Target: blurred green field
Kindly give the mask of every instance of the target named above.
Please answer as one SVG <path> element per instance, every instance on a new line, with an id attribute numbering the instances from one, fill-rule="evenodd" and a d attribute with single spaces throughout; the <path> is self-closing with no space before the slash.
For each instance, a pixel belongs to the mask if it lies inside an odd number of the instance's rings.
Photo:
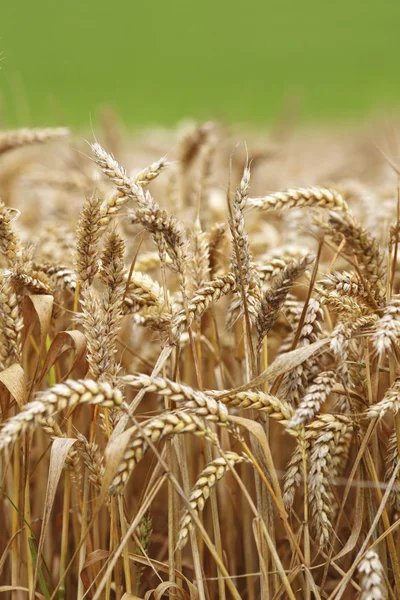
<path id="1" fill-rule="evenodd" d="M 288 106 L 302 119 L 364 118 L 376 109 L 393 109 L 400 106 L 399 57 L 400 2 L 396 0 L 246 0 L 203 0 L 196 2 L 173 0 L 169 2 L 126 0 L 112 2 L 101 0 L 69 0 L 65 3 L 46 0 L 4 0 L 0 8 L 0 50 L 2 57 L 0 76 L 0 120 L 10 126 L 67 124 L 86 126 L 97 120 L 101 107 L 112 106 L 125 124 L 133 126 L 173 123 L 188 116 L 202 119 L 217 118 L 250 123 L 271 122 Z"/>

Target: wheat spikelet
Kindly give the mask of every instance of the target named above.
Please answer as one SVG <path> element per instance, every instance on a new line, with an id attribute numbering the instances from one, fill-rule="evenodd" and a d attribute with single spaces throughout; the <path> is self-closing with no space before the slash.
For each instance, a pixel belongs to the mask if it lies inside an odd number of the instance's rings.
<path id="1" fill-rule="evenodd" d="M 187 267 L 190 262 L 191 256 L 188 250 L 189 242 L 184 226 L 172 215 L 168 215 L 165 211 L 160 209 L 157 203 L 153 201 L 150 195 L 146 192 L 146 198 L 148 198 L 148 205 L 146 209 L 139 209 L 134 212 L 129 213 L 130 219 L 132 223 L 139 223 L 152 234 L 159 249 L 161 262 L 165 262 L 165 253 L 168 253 L 171 260 L 171 266 L 175 271 L 177 275 L 180 288 L 184 295 L 186 292 L 186 273 Z"/>
<path id="2" fill-rule="evenodd" d="M 98 243 L 102 234 L 101 219 L 102 219 L 101 210 L 101 200 L 93 194 L 91 197 L 86 200 L 77 223 L 76 240 L 75 266 L 78 279 L 82 282 L 87 281 L 90 285 L 98 270 L 99 262 L 97 257 L 98 247 Z"/>
<path id="3" fill-rule="evenodd" d="M 128 375 L 124 376 L 119 380 L 124 384 L 139 389 L 145 388 L 147 392 L 154 392 L 167 397 L 176 402 L 182 404 L 187 408 L 193 409 L 196 415 L 204 416 L 209 420 L 215 421 L 218 425 L 223 426 L 228 423 L 228 413 L 224 404 L 208 396 L 200 390 L 195 390 L 189 386 L 178 383 L 165 378 L 157 377 L 153 378 L 142 374 L 136 375 Z"/>
<path id="4" fill-rule="evenodd" d="M 61 429 L 60 427 L 53 417 L 49 417 L 40 421 L 40 426 L 50 437 L 53 440 L 57 438 L 66 438 L 67 436 Z M 76 448 L 72 447 L 69 451 L 67 457 L 65 461 L 65 468 L 69 470 L 73 470 L 76 478 L 79 473 L 79 465 L 78 454 Z"/>
<path id="5" fill-rule="evenodd" d="M 283 501 L 286 508 L 289 508 L 293 506 L 296 491 L 299 487 L 302 481 L 303 463 L 303 457 L 309 448 L 309 444 L 306 440 L 298 439 L 290 460 L 286 468 L 283 483 Z"/>
<path id="6" fill-rule="evenodd" d="M 152 330 L 160 332 L 164 337 L 171 327 L 172 321 L 172 315 L 161 307 L 154 305 L 152 306 L 144 306 L 132 314 L 133 322 L 138 325 L 152 329 Z M 125 313 L 129 313 L 129 309 L 126 309 Z"/>
<path id="7" fill-rule="evenodd" d="M 0 250 L 5 257 L 9 266 L 13 265 L 17 259 L 22 253 L 22 248 L 19 236 L 17 234 L 12 226 L 11 210 L 4 205 L 0 198 Z"/>
<path id="8" fill-rule="evenodd" d="M 254 264 L 260 280 L 264 285 L 272 279 L 279 275 L 284 268 L 290 264 L 303 259 L 303 258 L 310 253 L 305 248 L 291 245 L 287 245 L 273 250 L 267 253 L 262 255 L 256 260 Z"/>
<path id="9" fill-rule="evenodd" d="M 348 211 L 348 206 L 341 194 L 334 190 L 320 187 L 309 187 L 305 188 L 290 189 L 283 192 L 277 192 L 264 197 L 256 198 L 250 198 L 248 202 L 249 207 L 264 211 L 280 210 L 303 207 L 315 207 L 333 210 Z"/>
<path id="10" fill-rule="evenodd" d="M 88 473 L 89 480 L 98 491 L 101 487 L 105 469 L 104 462 L 104 457 L 100 451 L 99 446 L 93 441 L 89 442 L 85 436 L 79 433 L 77 435 L 78 442 L 74 445 L 83 461 Z"/>
<path id="11" fill-rule="evenodd" d="M 136 547 L 135 552 L 140 555 L 144 556 L 148 550 L 153 532 L 152 518 L 149 512 L 144 515 L 140 522 L 139 526 L 137 530 L 137 534 L 139 539 L 139 543 Z M 139 577 L 144 569 L 144 566 L 140 566 Z"/>
<path id="12" fill-rule="evenodd" d="M 189 497 L 189 501 L 191 508 L 197 515 L 204 510 L 205 502 L 209 497 L 212 489 L 223 476 L 233 467 L 243 462 L 251 462 L 249 458 L 245 455 L 238 455 L 236 452 L 224 452 L 224 457 L 218 457 L 206 466 L 200 475 L 190 493 Z M 183 548 L 187 542 L 189 534 L 193 528 L 192 515 L 186 510 L 181 519 L 178 540 L 178 547 Z"/>
<path id="13" fill-rule="evenodd" d="M 343 418 L 346 425 L 341 430 L 341 423 L 335 423 L 335 417 L 328 415 L 317 415 L 315 420 L 293 433 L 296 437 L 296 445 L 286 469 L 283 484 L 283 497 L 284 505 L 288 508 L 292 507 L 296 491 L 299 487 L 304 476 L 303 467 L 304 455 L 309 463 L 309 455 L 316 439 L 318 439 L 317 452 L 323 453 L 327 450 L 323 446 L 324 441 L 323 434 L 317 432 L 326 429 L 325 441 L 329 444 L 329 469 L 325 469 L 324 461 L 318 463 L 314 472 L 314 486 L 318 487 L 318 475 L 322 481 L 321 488 L 311 496 L 315 513 L 323 512 L 325 507 L 324 501 L 328 502 L 328 495 L 332 503 L 329 511 L 333 515 L 334 503 L 330 490 L 326 486 L 327 480 L 320 476 L 319 471 L 323 471 L 330 478 L 335 477 L 343 468 L 348 456 L 352 433 L 352 425 L 348 418 Z M 326 534 L 326 528 L 320 525 L 317 530 Z M 327 520 L 327 528 L 331 522 Z M 316 515 L 320 518 L 321 514 Z"/>
<path id="14" fill-rule="evenodd" d="M 160 257 L 158 252 L 147 252 L 140 255 L 137 259 L 135 263 L 135 271 L 145 273 L 147 273 L 152 270 L 160 268 L 161 263 L 160 262 Z M 166 262 L 170 265 L 170 260 L 168 256 Z"/>
<path id="15" fill-rule="evenodd" d="M 234 274 L 228 273 L 227 275 L 221 276 L 207 283 L 196 291 L 196 295 L 189 300 L 187 310 L 181 311 L 173 317 L 173 335 L 174 339 L 178 339 L 181 334 L 193 323 L 194 319 L 202 316 L 206 310 L 222 296 L 226 295 L 235 289 L 236 285 L 236 280 Z"/>
<path id="16" fill-rule="evenodd" d="M 15 290 L 9 279 L 0 274 L 0 314 L 1 334 L 0 347 L 1 363 L 5 368 L 16 362 L 21 363 L 23 319 L 21 315 L 17 297 Z"/>
<path id="17" fill-rule="evenodd" d="M 135 200 L 140 208 L 147 209 L 151 203 L 150 197 L 145 194 L 141 186 L 137 184 L 128 177 L 125 169 L 116 159 L 97 143 L 90 145 L 94 155 L 96 164 L 101 168 L 103 172 L 115 185 L 118 191 L 108 196 L 103 211 L 101 224 L 105 226 L 109 223 L 110 219 L 117 214 L 124 205 L 131 199 Z"/>
<path id="18" fill-rule="evenodd" d="M 309 422 L 319 411 L 321 405 L 325 402 L 331 391 L 335 382 L 336 374 L 332 371 L 327 371 L 317 376 L 314 380 L 312 384 L 307 390 L 305 395 L 302 399 L 293 416 L 288 423 L 288 428 L 294 429 Z"/>
<path id="19" fill-rule="evenodd" d="M 68 128 L 55 128 L 33 129 L 28 129 L 23 129 L 13 130 L 2 132 L 0 134 L 0 154 L 12 149 L 22 146 L 37 143 L 42 143 L 53 140 L 66 137 L 69 133 Z"/>
<path id="20" fill-rule="evenodd" d="M 154 162 L 149 166 L 145 168 L 138 173 L 133 175 L 132 179 L 134 180 L 135 184 L 141 187 L 145 187 L 152 181 L 156 178 L 168 167 L 168 163 L 166 157 L 161 157 L 160 159 Z"/>
<path id="21" fill-rule="evenodd" d="M 226 228 L 225 224 L 221 223 L 217 223 L 212 227 L 208 233 L 208 240 L 209 262 L 210 273 L 213 278 L 218 270 L 221 264 L 222 260 L 222 248 L 224 243 L 226 239 Z"/>
<path id="22" fill-rule="evenodd" d="M 400 409 L 400 378 L 397 378 L 393 384 L 386 392 L 382 400 L 375 404 L 370 406 L 367 410 L 366 414 L 369 419 L 377 418 L 381 419 L 385 416 L 388 411 L 392 411 L 395 415 Z"/>
<path id="23" fill-rule="evenodd" d="M 338 322 L 332 332 L 330 346 L 332 350 L 339 360 L 340 364 L 340 371 L 342 379 L 347 383 L 348 377 L 348 368 L 346 362 L 347 362 L 350 349 L 350 339 L 361 330 L 373 326 L 376 322 L 378 318 L 376 314 L 357 317 L 357 313 L 352 314 L 346 314 L 346 318 Z"/>
<path id="24" fill-rule="evenodd" d="M 54 291 L 49 278 L 46 273 L 31 268 L 25 263 L 18 263 L 10 273 L 10 278 L 17 287 L 22 288 L 26 288 L 26 290 L 35 294 L 46 294 L 53 295 Z"/>
<path id="25" fill-rule="evenodd" d="M 61 384 L 57 384 L 47 391 L 37 395 L 35 400 L 25 405 L 23 410 L 15 416 L 7 421 L 0 432 L 0 452 L 4 450 L 18 439 L 28 430 L 33 431 L 42 420 L 50 417 L 66 408 L 70 408 L 79 404 L 93 404 L 108 408 L 115 406 L 121 406 L 123 402 L 123 397 L 120 391 L 106 383 L 96 382 L 90 379 L 74 380 L 70 379 Z"/>
<path id="26" fill-rule="evenodd" d="M 237 189 L 232 203 L 229 221 L 233 243 L 232 244 L 232 270 L 236 278 L 237 285 L 235 292 L 237 296 L 237 301 L 233 310 L 240 306 L 240 314 L 242 314 L 246 305 L 252 323 L 256 320 L 260 305 L 261 300 L 259 283 L 252 265 L 252 260 L 248 236 L 245 230 L 245 225 L 243 213 L 248 199 L 250 184 L 250 169 L 247 164 L 244 169 L 243 176 Z"/>
<path id="27" fill-rule="evenodd" d="M 201 125 L 196 125 L 188 127 L 179 141 L 178 154 L 178 160 L 181 164 L 183 170 L 186 170 L 189 165 L 193 162 L 199 150 L 207 139 L 210 134 L 214 129 L 214 125 L 212 122 L 208 122 Z"/>
<path id="28" fill-rule="evenodd" d="M 254 409 L 266 413 L 273 419 L 279 421 L 284 425 L 293 415 L 293 409 L 289 404 L 270 394 L 264 392 L 248 391 L 229 394 L 229 390 L 203 390 L 207 396 L 216 397 L 229 406 L 233 406 L 244 409 Z"/>
<path id="29" fill-rule="evenodd" d="M 384 578 L 383 567 L 378 555 L 374 550 L 368 550 L 358 566 L 358 572 L 360 576 L 361 595 L 359 600 L 384 600 L 388 598 L 388 595 Z"/>
<path id="30" fill-rule="evenodd" d="M 335 502 L 333 494 L 330 488 L 330 481 L 333 457 L 340 440 L 346 433 L 351 425 L 350 418 L 343 416 L 321 415 L 318 420 L 311 422 L 306 435 L 312 439 L 312 444 L 310 460 L 309 487 L 309 499 L 312 517 L 317 536 L 317 542 L 323 548 L 331 542 L 333 532 L 332 521 L 334 514 Z"/>
<path id="31" fill-rule="evenodd" d="M 199 158 L 199 173 L 197 185 L 197 189 L 195 191 L 195 196 L 200 206 L 204 205 L 208 201 L 209 197 L 212 180 L 212 176 L 214 165 L 214 161 L 218 139 L 217 135 L 214 133 L 212 127 L 204 142 L 201 147 Z"/>
<path id="32" fill-rule="evenodd" d="M 385 474 L 385 480 L 389 481 L 398 463 L 399 457 L 397 437 L 396 431 L 393 431 L 389 439 L 387 449 L 385 460 L 386 471 Z M 391 503 L 398 513 L 400 509 L 400 477 L 397 476 L 390 495 L 390 499 Z"/>
<path id="33" fill-rule="evenodd" d="M 316 298 L 311 298 L 308 304 L 304 320 L 299 338 L 298 347 L 306 346 L 316 341 L 320 335 L 322 331 L 321 323 L 323 319 L 323 313 L 320 300 Z M 283 381 L 285 393 L 292 403 L 298 404 L 305 391 L 307 384 L 309 372 L 313 363 L 313 359 L 308 359 L 298 366 L 285 374 Z"/>
<path id="34" fill-rule="evenodd" d="M 125 300 L 126 307 L 132 307 L 136 305 L 141 306 L 157 306 L 161 307 L 165 301 L 165 297 L 164 292 L 159 283 L 151 278 L 148 274 L 136 271 L 132 271 L 126 291 Z"/>
<path id="35" fill-rule="evenodd" d="M 376 289 L 376 293 L 377 297 L 382 297 L 385 292 L 384 286 L 385 280 L 385 272 L 383 268 L 383 256 L 378 243 L 374 236 L 359 223 L 354 218 L 350 213 L 345 213 L 339 214 L 334 212 L 330 212 L 328 222 L 319 224 L 325 234 L 333 239 L 335 243 L 340 244 L 344 238 L 346 242 L 342 252 L 352 260 L 354 255 L 357 257 L 358 265 L 360 269 L 365 275 L 371 284 L 372 289 Z"/>
<path id="36" fill-rule="evenodd" d="M 335 291 L 330 292 L 317 285 L 317 290 L 319 294 L 321 303 L 328 306 L 332 311 L 341 314 L 346 315 L 346 317 L 360 317 L 369 310 L 367 306 L 351 296 L 345 296 Z"/>
<path id="37" fill-rule="evenodd" d="M 214 444 L 219 444 L 216 435 L 203 419 L 190 412 L 178 411 L 164 413 L 146 422 L 136 434 L 125 452 L 109 490 L 109 494 L 113 495 L 121 491 L 137 464 L 143 457 L 149 448 L 149 444 L 145 438 L 149 438 L 153 443 L 160 442 L 167 436 L 176 434 L 189 433 L 207 440 Z"/>
<path id="38" fill-rule="evenodd" d="M 89 366 L 89 377 L 95 380 L 97 380 L 111 369 L 112 359 L 105 344 L 105 333 L 104 312 L 97 293 L 87 285 L 82 288 L 80 297 L 81 301 L 82 312 L 77 319 L 83 326 L 87 344 L 86 351 L 86 356 Z"/>
<path id="39" fill-rule="evenodd" d="M 107 236 L 101 258 L 100 279 L 106 287 L 106 291 L 103 296 L 103 308 L 105 328 L 105 339 L 110 355 L 113 356 L 116 351 L 115 342 L 121 323 L 123 310 L 122 307 L 123 294 L 126 286 L 126 273 L 123 260 L 124 256 L 125 244 L 122 238 L 116 232 L 112 232 Z"/>
<path id="40" fill-rule="evenodd" d="M 340 272 L 336 271 L 325 276 L 319 283 L 329 290 L 333 290 L 341 296 L 350 296 L 364 299 L 368 298 L 369 293 L 373 294 L 373 290 L 368 285 L 368 290 L 363 283 L 357 275 L 357 274 L 344 271 Z"/>
<path id="41" fill-rule="evenodd" d="M 298 329 L 304 305 L 301 301 L 297 300 L 296 297 L 289 293 L 282 305 L 282 314 L 290 326 L 291 330 L 282 343 L 279 349 L 280 354 L 290 351 L 292 347 L 295 333 Z"/>
<path id="42" fill-rule="evenodd" d="M 32 266 L 34 270 L 44 273 L 50 278 L 50 282 L 54 284 L 54 289 L 63 290 L 67 290 L 74 294 L 76 290 L 76 274 L 74 270 L 64 265 L 56 265 L 44 263 L 38 263 L 40 264 L 33 263 Z"/>
<path id="43" fill-rule="evenodd" d="M 194 226 L 191 237 L 192 241 L 193 253 L 192 251 L 193 259 L 191 266 L 191 271 L 195 289 L 197 289 L 209 280 L 210 276 L 210 267 L 209 252 L 208 235 L 201 230 L 201 226 L 199 220 L 197 219 Z"/>
<path id="44" fill-rule="evenodd" d="M 132 271 L 123 300 L 123 312 L 130 313 L 138 311 L 143 307 L 156 306 L 164 310 L 165 295 L 159 283 L 146 274 L 138 271 Z M 42 264 L 33 266 L 38 270 L 48 275 L 51 281 L 55 281 L 54 287 L 61 290 L 67 289 L 74 294 L 76 289 L 76 273 L 71 269 L 62 265 L 55 265 Z M 158 253 L 154 253 L 157 258 L 157 264 L 160 264 Z M 125 277 L 125 285 L 127 281 L 127 274 Z"/>
<path id="45" fill-rule="evenodd" d="M 345 433 L 339 439 L 336 446 L 332 457 L 331 472 L 331 476 L 335 478 L 343 475 L 347 465 L 353 440 L 353 436 L 354 432 L 353 424 L 350 423 Z"/>
<path id="46" fill-rule="evenodd" d="M 81 296 L 82 314 L 79 320 L 82 322 L 87 340 L 87 359 L 90 366 L 89 377 L 96 380 L 101 379 L 108 379 L 112 381 L 118 369 L 115 361 L 116 341 L 123 315 L 122 306 L 122 300 L 125 287 L 125 273 L 123 262 L 124 242 L 114 231 L 108 235 L 102 255 L 101 261 L 100 278 L 107 287 L 103 297 L 99 299 L 98 294 L 86 284 L 82 290 Z"/>
<path id="47" fill-rule="evenodd" d="M 392 223 L 391 223 L 389 227 L 388 238 L 389 248 L 391 252 L 392 248 L 400 238 L 400 224 L 397 220 Z"/>
<path id="48" fill-rule="evenodd" d="M 372 337 L 375 350 L 381 356 L 390 350 L 393 346 L 398 345 L 400 337 L 400 296 L 395 296 L 391 300 L 384 309 L 384 315 L 376 322 L 376 329 Z"/>
<path id="49" fill-rule="evenodd" d="M 263 341 L 276 320 L 281 307 L 291 287 L 296 279 L 302 276 L 308 267 L 315 259 L 314 254 L 309 254 L 298 262 L 289 263 L 273 281 L 265 293 L 256 319 L 257 341 L 257 351 L 261 352 Z"/>

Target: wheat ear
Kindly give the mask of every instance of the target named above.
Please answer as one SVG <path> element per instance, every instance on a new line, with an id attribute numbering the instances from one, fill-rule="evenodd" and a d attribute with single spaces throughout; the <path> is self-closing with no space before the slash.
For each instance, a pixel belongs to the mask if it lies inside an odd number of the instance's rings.
<path id="1" fill-rule="evenodd" d="M 347 211 L 348 207 L 346 202 L 340 193 L 334 190 L 321 187 L 309 187 L 305 188 L 288 189 L 287 191 L 277 192 L 264 197 L 256 198 L 250 198 L 248 202 L 249 207 L 264 211 L 280 210 L 303 207 L 315 207 L 333 210 Z"/>
<path id="2" fill-rule="evenodd" d="M 395 415 L 400 409 L 400 379 L 399 377 L 387 391 L 381 401 L 369 407 L 366 414 L 368 418 L 373 419 L 377 418 L 381 419 L 385 416 L 388 411 L 393 411 Z"/>
<path id="3" fill-rule="evenodd" d="M 42 143 L 53 140 L 66 137 L 69 133 L 68 128 L 56 128 L 30 129 L 26 128 L 22 129 L 0 132 L 0 154 L 4 152 L 18 147 L 36 143 Z"/>
<path id="4" fill-rule="evenodd" d="M 179 339 L 180 335 L 191 325 L 196 317 L 201 317 L 207 309 L 217 301 L 221 297 L 234 290 L 236 285 L 236 279 L 234 275 L 230 273 L 219 277 L 207 283 L 196 291 L 195 296 L 191 298 L 188 304 L 187 310 L 182 310 L 173 317 L 173 335 L 174 339 Z"/>
<path id="5" fill-rule="evenodd" d="M 122 491 L 133 470 L 143 457 L 149 448 L 149 444 L 148 439 L 154 443 L 162 441 L 166 436 L 178 434 L 190 433 L 198 437 L 206 439 L 212 443 L 218 445 L 218 438 L 204 419 L 190 412 L 178 411 L 166 412 L 146 422 L 135 435 L 125 451 L 109 490 L 110 495 L 114 495 Z"/>
<path id="6" fill-rule="evenodd" d="M 32 431 L 37 427 L 41 420 L 51 416 L 66 408 L 70 408 L 79 404 L 93 404 L 108 408 L 122 405 L 123 399 L 121 391 L 106 383 L 97 382 L 89 379 L 82 380 L 68 380 L 61 384 L 57 384 L 47 391 L 37 395 L 35 400 L 27 404 L 21 412 L 7 421 L 0 432 L 0 453 L 22 436 L 28 429 Z"/>
<path id="7" fill-rule="evenodd" d="M 384 600 L 388 598 L 386 586 L 384 578 L 384 572 L 382 564 L 377 553 L 373 550 L 368 550 L 358 566 L 358 572 L 360 576 L 360 585 L 362 590 L 360 600 Z"/>
<path id="8" fill-rule="evenodd" d="M 193 511 L 197 515 L 204 510 L 205 502 L 209 497 L 212 489 L 223 476 L 233 467 L 243 462 L 252 462 L 247 455 L 240 455 L 234 452 L 228 451 L 224 453 L 224 457 L 218 457 L 206 466 L 200 475 L 190 493 L 189 498 L 189 503 Z M 186 509 L 181 519 L 178 540 L 178 547 L 183 548 L 187 542 L 189 534 L 193 528 L 193 520 L 191 514 Z"/>

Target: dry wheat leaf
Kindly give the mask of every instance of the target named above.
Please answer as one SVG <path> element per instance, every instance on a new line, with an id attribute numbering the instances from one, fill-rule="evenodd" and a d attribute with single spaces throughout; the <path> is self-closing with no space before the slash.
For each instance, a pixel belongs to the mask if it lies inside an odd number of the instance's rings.
<path id="1" fill-rule="evenodd" d="M 67 378 L 84 355 L 86 348 L 86 338 L 82 332 L 75 330 L 70 331 L 62 331 L 57 334 L 52 343 L 48 351 L 42 371 L 39 377 L 39 381 L 43 378 L 48 371 L 64 353 L 70 350 L 75 350 L 75 357 L 68 371 L 63 377 L 63 380 Z"/>
<path id="2" fill-rule="evenodd" d="M 9 393 L 16 402 L 21 410 L 26 402 L 26 393 L 27 395 L 25 376 L 23 368 L 17 363 L 16 363 L 0 372 L 0 383 L 7 389 Z M 6 407 L 4 403 L 6 400 L 5 395 L 0 392 L 0 401 L 2 412 L 6 413 Z"/>
<path id="3" fill-rule="evenodd" d="M 30 596 L 31 594 L 31 590 L 27 588 L 19 586 L 6 585 L 4 586 L 0 586 L 0 593 L 12 591 L 20 591 L 27 592 Z M 45 597 L 41 594 L 37 592 L 35 592 L 35 596 L 41 600 L 45 600 Z"/>
<path id="4" fill-rule="evenodd" d="M 355 512 L 353 526 L 349 537 L 345 545 L 342 549 L 333 559 L 335 561 L 341 558 L 354 549 L 359 539 L 362 528 L 363 523 L 364 503 L 364 490 L 360 487 L 356 487 Z"/>
<path id="5" fill-rule="evenodd" d="M 35 324 L 36 320 L 38 321 L 40 330 L 40 340 L 39 347 L 40 349 L 44 348 L 46 337 L 50 328 L 54 299 L 52 295 L 28 295 L 25 297 L 24 310 L 24 342 L 28 338 Z"/>
<path id="6" fill-rule="evenodd" d="M 283 508 L 283 500 L 278 477 L 274 466 L 270 448 L 266 434 L 261 424 L 249 419 L 241 417 L 230 415 L 229 419 L 248 430 L 257 439 L 260 444 L 268 471 L 271 478 L 273 488 L 276 496 L 282 508 Z"/>
<path id="7" fill-rule="evenodd" d="M 129 553 L 129 559 L 137 563 L 141 564 L 145 566 L 152 566 L 155 570 L 163 572 L 167 574 L 169 573 L 169 566 L 155 559 L 132 553 Z M 193 584 L 182 572 L 175 568 L 174 572 L 176 577 L 181 579 L 185 581 L 189 589 L 191 596 L 191 600 L 198 600 L 198 593 L 197 589 Z"/>
<path id="8" fill-rule="evenodd" d="M 37 554 L 38 558 L 35 571 L 35 580 L 36 582 L 38 567 L 40 562 L 39 558 L 42 554 L 46 532 L 48 525 L 51 512 L 53 506 L 57 488 L 68 453 L 72 446 L 77 440 L 73 438 L 56 438 L 52 444 L 50 458 L 49 470 L 44 509 L 41 531 Z"/>
<path id="9" fill-rule="evenodd" d="M 121 599 L 122 600 L 142 600 L 144 599 L 137 596 L 127 592 L 125 592 Z"/>
<path id="10" fill-rule="evenodd" d="M 101 503 L 107 495 L 110 486 L 124 455 L 127 446 L 131 438 L 133 431 L 135 431 L 136 427 L 131 427 L 113 439 L 110 439 L 105 450 L 106 464 L 105 471 L 103 477 L 99 501 Z"/>
<path id="11" fill-rule="evenodd" d="M 306 346 L 297 349 L 278 356 L 268 368 L 258 376 L 248 383 L 231 390 L 227 390 L 215 396 L 216 399 L 222 398 L 228 395 L 248 390 L 263 384 L 264 383 L 274 381 L 277 377 L 286 373 L 304 362 L 324 346 L 330 342 L 330 338 L 324 338 Z"/>
<path id="12" fill-rule="evenodd" d="M 89 567 L 94 564 L 102 560 L 107 559 L 110 555 L 110 551 L 99 549 L 92 552 L 87 556 L 80 573 L 80 577 L 87 592 L 89 597 L 92 597 L 93 594 L 89 590 L 91 584 L 88 571 Z"/>
<path id="13" fill-rule="evenodd" d="M 145 595 L 144 600 L 150 600 L 154 594 L 154 600 L 160 600 L 162 597 L 168 590 L 175 589 L 184 600 L 191 600 L 189 596 L 186 591 L 181 588 L 175 583 L 171 581 L 167 581 L 158 585 L 157 588 L 148 591 Z"/>

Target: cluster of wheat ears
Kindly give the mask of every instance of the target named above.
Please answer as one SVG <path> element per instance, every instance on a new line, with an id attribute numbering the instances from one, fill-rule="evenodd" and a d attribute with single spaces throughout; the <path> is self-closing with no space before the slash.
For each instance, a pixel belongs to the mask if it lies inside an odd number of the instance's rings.
<path id="1" fill-rule="evenodd" d="M 268 137 L 251 133 L 246 144 L 235 146 L 235 134 L 218 124 L 187 124 L 177 134 L 153 131 L 131 142 L 107 125 L 100 144 L 73 139 L 65 129 L 19 130 L 0 133 L 0 492 L 0 592 L 8 598 L 104 598 L 279 599 L 399 598 L 400 590 L 400 342 L 399 210 L 396 165 L 362 135 L 322 137 L 277 131 Z"/>

